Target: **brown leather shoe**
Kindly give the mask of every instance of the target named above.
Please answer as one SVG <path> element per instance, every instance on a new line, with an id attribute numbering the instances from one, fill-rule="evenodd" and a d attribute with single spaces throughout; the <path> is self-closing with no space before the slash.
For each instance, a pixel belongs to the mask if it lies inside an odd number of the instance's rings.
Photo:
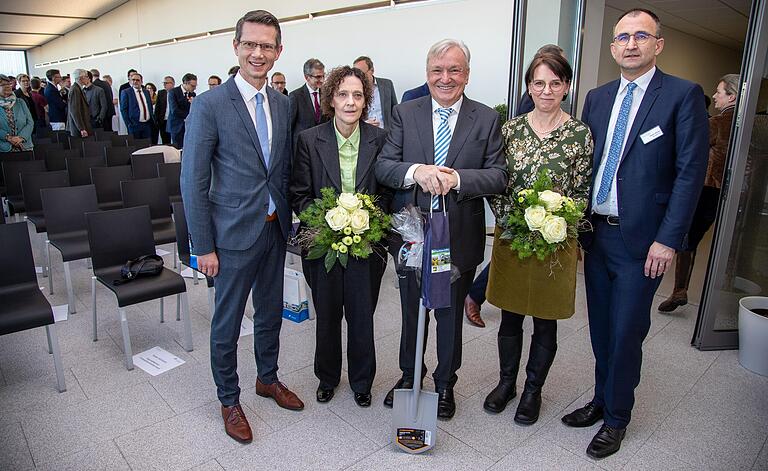
<path id="1" fill-rule="evenodd" d="M 252 440 L 252 431 L 240 404 L 231 407 L 221 406 L 221 412 L 224 422 L 226 432 L 229 436 L 242 443 L 250 443 Z"/>
<path id="2" fill-rule="evenodd" d="M 291 410 L 301 410 L 304 408 L 304 404 L 295 393 L 291 392 L 286 386 L 279 381 L 266 385 L 257 379 L 255 386 L 255 390 L 256 394 L 262 397 L 270 397 L 274 399 L 279 406 Z"/>
<path id="3" fill-rule="evenodd" d="M 465 315 L 469 322 L 473 325 L 477 327 L 484 328 L 485 324 L 481 317 L 480 311 L 480 307 L 468 294 L 465 299 L 464 306 Z"/>

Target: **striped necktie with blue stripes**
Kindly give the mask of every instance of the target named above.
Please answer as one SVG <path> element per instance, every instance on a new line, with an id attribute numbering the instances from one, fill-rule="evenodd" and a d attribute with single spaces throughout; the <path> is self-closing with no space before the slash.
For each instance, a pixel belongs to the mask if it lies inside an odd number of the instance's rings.
<path id="1" fill-rule="evenodd" d="M 450 116 L 455 110 L 452 108 L 439 108 L 435 111 L 440 115 L 440 121 L 436 135 L 434 145 L 434 165 L 439 166 L 444 166 L 446 162 L 448 152 L 452 135 L 448 120 Z M 436 195 L 432 197 L 432 209 L 439 209 L 439 196 Z"/>

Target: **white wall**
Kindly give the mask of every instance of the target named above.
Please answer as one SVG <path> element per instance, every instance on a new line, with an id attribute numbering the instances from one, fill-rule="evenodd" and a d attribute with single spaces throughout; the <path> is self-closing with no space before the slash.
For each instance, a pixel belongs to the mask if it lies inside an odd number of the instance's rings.
<path id="1" fill-rule="evenodd" d="M 368 55 L 373 59 L 377 75 L 393 79 L 399 97 L 404 90 L 418 86 L 425 81 L 425 57 L 430 44 L 446 37 L 454 37 L 465 41 L 472 52 L 470 83 L 467 89 L 467 95 L 491 106 L 506 101 L 508 83 L 512 17 L 512 2 L 505 0 L 446 0 L 433 3 L 406 5 L 400 7 L 286 24 L 282 27 L 284 51 L 274 68 L 286 74 L 289 90 L 304 84 L 301 68 L 307 57 L 318 57 L 328 67 L 351 63 L 358 55 Z M 36 63 L 150 42 L 178 36 L 233 27 L 243 12 L 256 7 L 252 2 L 236 1 L 218 2 L 212 15 L 210 1 L 133 0 L 98 20 L 44 46 L 28 51 L 30 72 L 41 76 L 48 67 L 34 68 Z M 207 89 L 206 80 L 211 73 L 223 77 L 236 60 L 232 47 L 232 34 L 81 60 L 54 66 L 66 74 L 77 67 L 98 68 L 102 74 L 111 74 L 118 84 L 125 81 L 125 71 L 136 67 L 144 76 L 144 81 L 160 85 L 163 76 L 172 74 L 178 81 L 185 72 L 195 73 L 199 80 L 199 89 Z M 337 0 L 287 1 L 260 1 L 258 8 L 266 8 L 281 18 L 306 12 L 309 4 L 313 11 L 362 2 Z M 165 21 L 171 11 L 186 18 L 185 22 Z"/>

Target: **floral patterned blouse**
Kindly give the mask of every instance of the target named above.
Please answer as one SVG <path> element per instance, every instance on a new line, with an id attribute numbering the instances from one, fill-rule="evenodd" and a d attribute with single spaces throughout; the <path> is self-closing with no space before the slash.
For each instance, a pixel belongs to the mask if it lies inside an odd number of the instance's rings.
<path id="1" fill-rule="evenodd" d="M 511 199 L 521 190 L 532 187 L 542 169 L 549 169 L 554 186 L 554 190 L 577 200 L 586 201 L 589 195 L 593 162 L 593 141 L 589 128 L 582 122 L 572 117 L 543 139 L 539 138 L 530 126 L 525 114 L 507 121 L 502 128 L 502 132 L 510 177 L 505 193 L 491 198 L 490 205 L 497 219 L 503 218 L 511 210 Z"/>

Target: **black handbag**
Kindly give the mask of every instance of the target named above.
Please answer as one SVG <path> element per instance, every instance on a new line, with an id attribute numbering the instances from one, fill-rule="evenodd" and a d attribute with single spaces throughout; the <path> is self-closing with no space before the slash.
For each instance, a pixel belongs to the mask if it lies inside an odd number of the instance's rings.
<path id="1" fill-rule="evenodd" d="M 121 278 L 113 281 L 113 285 L 121 285 L 141 277 L 157 276 L 163 271 L 163 258 L 155 254 L 138 257 L 138 258 L 129 261 L 122 267 L 120 272 Z"/>

